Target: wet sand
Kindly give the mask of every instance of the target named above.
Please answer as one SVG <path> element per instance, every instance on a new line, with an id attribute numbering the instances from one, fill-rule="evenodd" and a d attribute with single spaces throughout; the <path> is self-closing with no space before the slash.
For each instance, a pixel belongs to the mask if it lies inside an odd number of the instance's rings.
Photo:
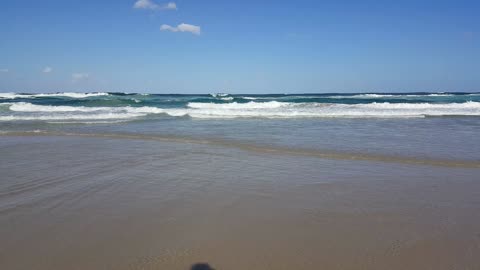
<path id="1" fill-rule="evenodd" d="M 258 151 L 225 145 L 122 138 L 109 138 L 50 136 L 1 136 L 0 141 L 0 269 L 188 269 L 193 263 L 206 262 L 217 270 L 260 269 L 480 269 L 480 192 L 479 169 L 427 164 L 421 165 L 390 161 L 340 159 L 266 151 Z"/>

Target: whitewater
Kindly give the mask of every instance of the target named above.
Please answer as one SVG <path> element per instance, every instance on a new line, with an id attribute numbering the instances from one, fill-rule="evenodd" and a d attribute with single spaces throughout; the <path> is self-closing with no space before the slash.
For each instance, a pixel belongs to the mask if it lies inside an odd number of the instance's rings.
<path id="1" fill-rule="evenodd" d="M 7 93 L 0 93 L 0 140 L 6 136 L 52 134 L 107 136 L 113 140 L 118 137 L 147 138 L 154 136 L 178 138 L 202 142 L 220 139 L 229 142 L 253 143 L 257 145 L 276 145 L 289 148 L 330 150 L 363 155 L 374 153 L 382 156 L 399 155 L 403 157 L 473 160 L 480 160 L 480 93 L 374 93 L 274 94 L 198 94 L 194 95 L 102 92 L 82 93 L 61 92 L 55 93 Z"/>
<path id="2" fill-rule="evenodd" d="M 215 94 L 205 95 L 163 95 L 96 92 L 97 93 L 40 93 L 36 94 L 20 93 L 0 93 L 0 121 L 4 122 L 25 121 L 48 121 L 52 123 L 65 120 L 92 123 L 99 121 L 104 124 L 106 120 L 148 120 L 175 117 L 198 119 L 227 119 L 248 118 L 281 119 L 304 118 L 416 118 L 450 116 L 480 116 L 480 93 L 427 93 L 383 94 L 377 93 L 347 94 L 243 95 Z"/>

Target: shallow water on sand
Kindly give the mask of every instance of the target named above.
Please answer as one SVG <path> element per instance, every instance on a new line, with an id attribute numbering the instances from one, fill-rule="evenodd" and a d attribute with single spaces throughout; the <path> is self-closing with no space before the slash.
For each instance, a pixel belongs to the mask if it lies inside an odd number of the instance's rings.
<path id="1" fill-rule="evenodd" d="M 304 129 L 304 143 L 291 142 L 285 138 L 294 138 L 296 131 L 286 130 L 278 141 L 269 141 L 268 136 L 257 129 L 251 129 L 252 137 L 225 127 L 223 122 L 207 122 L 198 127 L 186 122 L 198 135 L 194 141 L 180 140 L 183 128 L 173 129 L 167 124 L 154 130 L 143 123 L 131 123 L 128 134 L 177 134 L 177 140 L 119 136 L 102 137 L 97 134 L 126 134 L 123 125 L 63 126 L 60 131 L 95 134 L 91 136 L 38 134 L 24 133 L 20 136 L 2 135 L 0 139 L 0 269 L 188 269 L 194 263 L 207 262 L 216 269 L 475 269 L 480 268 L 480 219 L 477 214 L 480 207 L 479 168 L 463 167 L 335 158 L 277 151 L 260 151 L 247 147 L 232 147 L 231 140 L 276 149 L 330 149 L 333 139 L 326 134 L 319 143 L 309 144 L 309 129 Z M 447 148 L 431 153 L 437 142 L 431 142 L 422 148 L 419 140 L 428 141 L 425 134 L 409 139 L 413 143 L 395 147 L 396 157 L 419 157 L 424 153 L 427 158 L 476 161 L 475 146 L 453 149 L 459 142 L 451 140 L 452 156 L 446 156 Z M 393 132 L 387 128 L 377 134 L 365 126 L 363 135 L 385 139 L 370 152 L 384 154 L 393 142 L 386 138 Z M 449 136 L 461 134 L 471 139 L 475 128 L 458 131 L 452 122 L 444 131 Z M 211 133 L 229 143 L 199 143 L 198 138 L 212 138 Z M 355 149 L 338 144 L 345 153 L 369 152 L 366 145 Z M 343 134 L 337 124 L 337 142 L 350 137 Z M 267 125 L 263 131 L 275 136 L 275 128 Z M 246 121 L 243 126 L 261 123 Z M 315 134 L 322 136 L 317 125 Z M 59 130 L 57 126 L 48 132 Z"/>

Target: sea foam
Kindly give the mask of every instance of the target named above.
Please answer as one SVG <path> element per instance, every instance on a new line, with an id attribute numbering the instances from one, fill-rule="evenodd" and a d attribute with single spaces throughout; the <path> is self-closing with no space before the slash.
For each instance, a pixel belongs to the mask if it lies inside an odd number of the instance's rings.
<path id="1" fill-rule="evenodd" d="M 27 102 L 7 103 L 2 103 L 2 115 L 0 115 L 0 121 L 31 120 L 76 120 L 127 119 L 133 119 L 158 114 L 180 117 L 186 116 L 203 119 L 214 118 L 222 119 L 239 118 L 356 118 L 397 118 L 435 116 L 480 116 L 480 102 L 471 101 L 460 103 L 391 103 L 387 102 L 379 103 L 353 104 L 319 103 L 312 102 L 308 103 L 281 102 L 277 101 L 260 102 L 251 101 L 246 103 L 211 103 L 191 102 L 182 107 L 167 107 L 163 108 L 150 106 L 136 107 L 132 106 L 112 107 L 62 106 L 32 104 Z"/>
<path id="2" fill-rule="evenodd" d="M 66 92 L 62 92 L 64 93 L 60 93 L 30 94 L 8 93 L 0 93 L 0 99 L 8 99 L 27 98 L 31 98 L 52 97 L 60 97 L 79 98 L 86 98 L 91 97 L 106 96 L 110 94 L 106 93 L 102 93 L 104 92 L 96 93 L 82 93 Z"/>
<path id="3" fill-rule="evenodd" d="M 278 118 L 345 117 L 353 117 L 357 118 L 370 117 L 386 118 L 405 117 L 446 116 L 453 115 L 476 116 L 480 115 L 480 102 L 474 102 L 438 104 L 422 103 L 389 103 L 349 104 L 313 103 L 295 103 L 271 101 L 266 102 L 231 103 L 227 104 L 203 103 L 189 103 L 187 113 L 189 116 L 197 118 L 235 118 L 239 117 Z"/>

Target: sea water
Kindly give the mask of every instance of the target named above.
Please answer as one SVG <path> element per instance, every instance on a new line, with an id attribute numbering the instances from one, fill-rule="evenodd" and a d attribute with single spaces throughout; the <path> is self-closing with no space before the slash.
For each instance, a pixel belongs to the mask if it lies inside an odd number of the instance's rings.
<path id="1" fill-rule="evenodd" d="M 378 154 L 392 156 L 476 161 L 480 160 L 480 93 L 406 93 L 306 94 L 275 94 L 265 95 L 243 94 L 175 95 L 112 93 L 46 93 L 38 94 L 0 93 L 0 133 L 5 135 L 21 132 L 32 134 L 46 134 L 50 132 L 74 134 L 128 134 L 179 137 L 202 141 L 212 139 L 298 149 L 314 149 L 359 154 Z"/>

